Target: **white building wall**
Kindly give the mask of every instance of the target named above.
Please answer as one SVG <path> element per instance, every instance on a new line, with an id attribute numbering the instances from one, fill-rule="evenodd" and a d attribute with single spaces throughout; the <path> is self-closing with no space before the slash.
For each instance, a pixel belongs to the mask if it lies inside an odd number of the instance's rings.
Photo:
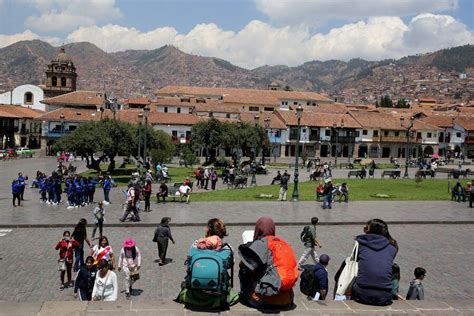
<path id="1" fill-rule="evenodd" d="M 11 91 L 6 92 L 0 95 L 0 103 L 7 104 L 22 105 L 20 106 L 29 107 L 33 109 L 45 111 L 47 107 L 43 104 L 39 102 L 44 99 L 44 94 L 43 90 L 39 87 L 34 85 L 26 84 L 28 85 L 22 85 L 15 88 Z M 33 103 L 29 105 L 24 104 L 25 96 L 26 92 L 31 92 L 33 96 Z"/>
<path id="2" fill-rule="evenodd" d="M 190 108 L 192 109 L 192 107 L 186 106 L 178 106 L 180 107 L 174 106 L 166 106 L 160 105 L 158 106 L 157 107 L 157 111 L 161 113 L 164 113 L 165 111 L 165 106 L 167 109 L 167 113 L 178 113 L 178 108 L 180 108 L 180 113 L 183 114 L 189 114 Z"/>

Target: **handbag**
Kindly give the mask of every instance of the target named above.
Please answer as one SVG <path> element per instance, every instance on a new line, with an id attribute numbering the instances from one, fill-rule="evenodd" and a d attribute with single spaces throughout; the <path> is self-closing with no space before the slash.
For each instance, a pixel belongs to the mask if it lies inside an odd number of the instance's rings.
<path id="1" fill-rule="evenodd" d="M 358 272 L 358 264 L 357 260 L 358 255 L 359 243 L 356 241 L 352 252 L 350 257 L 346 258 L 346 263 L 340 275 L 338 280 L 338 284 L 336 294 L 341 295 L 345 295 L 351 288 L 353 283 L 357 276 Z"/>
<path id="2" fill-rule="evenodd" d="M 58 259 L 58 271 L 64 271 L 66 270 L 66 266 L 65 259 Z"/>
<path id="3" fill-rule="evenodd" d="M 130 279 L 135 282 L 136 281 L 140 279 L 140 274 L 138 270 L 136 270 L 128 272 L 130 273 Z"/>

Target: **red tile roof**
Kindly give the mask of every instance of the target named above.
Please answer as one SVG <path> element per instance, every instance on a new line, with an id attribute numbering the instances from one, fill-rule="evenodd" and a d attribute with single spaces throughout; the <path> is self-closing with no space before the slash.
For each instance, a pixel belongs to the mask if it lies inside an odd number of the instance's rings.
<path id="1" fill-rule="evenodd" d="M 349 114 L 331 113 L 322 113 L 306 111 L 307 112 L 303 112 L 301 123 L 302 126 L 327 127 L 332 127 L 335 123 L 339 128 L 342 125 L 347 128 L 360 128 L 360 124 L 353 118 Z M 278 110 L 274 112 L 282 118 L 283 122 L 290 126 L 296 126 L 297 122 L 296 111 L 291 111 Z"/>
<path id="2" fill-rule="evenodd" d="M 321 102 L 332 103 L 332 100 L 325 96 L 314 92 L 283 91 L 248 89 L 224 88 L 199 87 L 189 86 L 166 86 L 158 91 L 156 95 L 165 96 L 197 96 L 217 98 L 222 98 L 225 103 L 235 103 L 249 105 L 264 105 L 278 106 L 281 100 L 307 100 Z"/>
<path id="3" fill-rule="evenodd" d="M 104 93 L 100 92 L 92 91 L 75 91 L 73 92 L 46 99 L 40 102 L 42 103 L 50 105 L 78 106 L 93 106 L 100 107 L 103 103 L 105 101 L 105 97 Z"/>
<path id="4" fill-rule="evenodd" d="M 259 115 L 259 125 L 265 128 L 265 119 L 270 119 L 270 124 L 269 128 L 274 129 L 286 129 L 287 127 L 281 117 L 276 114 L 277 113 L 269 112 L 254 113 L 250 112 L 243 112 L 240 114 L 240 118 L 242 122 L 253 124 L 255 123 L 255 115 Z"/>
<path id="5" fill-rule="evenodd" d="M 0 113 L 0 117 L 6 117 L 17 118 L 32 119 L 45 112 L 37 110 L 34 110 L 26 107 L 14 105 L 4 104 L 0 104 L 0 110 L 2 113 L 1 115 Z"/>
<path id="6" fill-rule="evenodd" d="M 186 114 L 170 113 L 154 112 L 150 112 L 150 115 L 148 119 L 148 123 L 155 125 L 193 125 L 203 119 L 203 118 L 193 114 Z"/>

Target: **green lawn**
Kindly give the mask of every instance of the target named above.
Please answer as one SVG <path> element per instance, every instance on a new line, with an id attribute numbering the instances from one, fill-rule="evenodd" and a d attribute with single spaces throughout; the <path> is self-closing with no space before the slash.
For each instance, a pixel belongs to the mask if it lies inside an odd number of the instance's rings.
<path id="1" fill-rule="evenodd" d="M 346 182 L 349 187 L 351 201 L 395 200 L 450 200 L 450 195 L 447 190 L 447 180 L 425 180 L 418 184 L 413 179 L 405 180 L 401 179 L 397 180 L 392 180 L 372 179 L 368 180 L 352 179 L 346 179 L 342 180 L 334 179 L 334 184 Z M 192 197 L 193 201 L 261 201 L 268 200 L 272 201 L 277 199 L 279 190 L 279 185 L 265 185 L 253 188 L 241 189 L 220 190 L 212 192 L 195 193 Z M 301 201 L 310 201 L 315 200 L 315 188 L 318 182 L 303 182 L 299 184 L 299 193 Z M 290 200 L 293 189 L 293 184 L 290 184 L 286 199 Z M 376 194 L 387 194 L 391 196 L 390 198 L 379 198 L 372 196 Z M 273 195 L 273 198 L 259 198 L 259 194 Z"/>
<path id="2" fill-rule="evenodd" d="M 111 174 L 112 177 L 119 187 L 120 186 L 126 186 L 130 179 L 131 174 L 136 170 L 136 166 L 133 164 L 128 164 L 123 168 L 116 168 Z M 80 174 L 84 177 L 88 177 L 97 178 L 98 176 L 97 172 L 94 170 L 90 169 Z M 102 172 L 106 172 L 109 164 L 102 164 L 100 165 Z M 118 164 L 115 166 L 119 166 Z"/>

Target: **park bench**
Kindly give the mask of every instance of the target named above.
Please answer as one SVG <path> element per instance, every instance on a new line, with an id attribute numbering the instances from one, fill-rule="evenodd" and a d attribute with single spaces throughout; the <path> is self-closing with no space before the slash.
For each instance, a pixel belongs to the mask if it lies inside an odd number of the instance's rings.
<path id="1" fill-rule="evenodd" d="M 362 170 L 352 170 L 348 172 L 348 178 L 352 177 L 350 176 L 355 176 L 356 178 L 358 177 L 362 177 Z"/>
<path id="2" fill-rule="evenodd" d="M 168 185 L 167 184 L 168 190 L 168 197 L 172 199 L 172 201 L 176 201 L 176 198 L 181 196 L 176 194 L 179 190 L 179 187 L 184 183 L 182 182 L 178 183 L 174 183 L 172 186 Z M 193 182 L 192 181 L 189 185 L 189 186 L 192 190 L 193 186 Z"/>
<path id="3" fill-rule="evenodd" d="M 448 178 L 451 178 L 458 179 L 462 176 L 464 178 L 468 177 L 467 176 L 467 172 L 466 170 L 462 170 L 452 169 L 453 170 L 449 173 L 448 174 Z"/>
<path id="4" fill-rule="evenodd" d="M 382 179 L 383 178 L 386 176 L 392 177 L 394 179 L 399 178 L 401 173 L 401 171 L 397 170 L 384 170 L 381 175 Z"/>
<path id="5" fill-rule="evenodd" d="M 246 188 L 247 186 L 248 177 L 240 175 L 239 175 L 235 177 L 233 181 L 230 181 L 226 184 L 228 185 L 228 189 Z"/>
<path id="6" fill-rule="evenodd" d="M 432 170 L 418 170 L 416 174 L 420 177 L 422 177 L 426 179 L 426 176 L 430 176 L 432 178 L 436 177 L 435 176 L 435 172 Z"/>
<path id="7" fill-rule="evenodd" d="M 340 168 L 353 169 L 354 169 L 354 164 L 352 163 L 347 162 L 343 163 L 340 163 L 339 166 Z"/>
<path id="8" fill-rule="evenodd" d="M 362 160 L 361 158 L 357 158 L 353 160 L 353 163 L 356 164 L 360 164 Z"/>

